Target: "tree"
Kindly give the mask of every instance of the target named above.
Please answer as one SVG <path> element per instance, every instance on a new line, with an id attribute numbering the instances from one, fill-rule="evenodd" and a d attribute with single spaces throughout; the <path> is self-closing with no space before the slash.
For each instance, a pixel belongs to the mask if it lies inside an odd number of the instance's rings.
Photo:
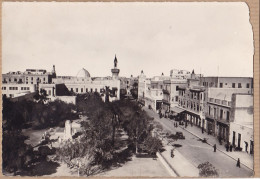
<path id="1" fill-rule="evenodd" d="M 144 150 L 145 150 L 149 153 L 147 154 L 155 155 L 157 151 L 158 152 L 160 151 L 164 148 L 163 147 L 161 140 L 155 137 L 150 136 L 146 138 L 144 142 Z"/>
<path id="2" fill-rule="evenodd" d="M 207 162 L 203 163 L 198 166 L 199 171 L 199 175 L 202 177 L 218 177 L 219 175 L 217 170 L 211 163 Z"/>
<path id="3" fill-rule="evenodd" d="M 3 131 L 2 151 L 3 170 L 9 172 L 15 172 L 19 170 L 24 169 L 29 162 L 32 157 L 33 153 L 32 148 L 31 146 L 24 143 L 24 140 L 27 138 L 24 136 L 20 134 L 22 133 L 15 131 L 5 131 L 4 133 Z"/>
<path id="4" fill-rule="evenodd" d="M 39 103 L 44 104 L 47 100 L 47 95 L 48 97 L 46 90 L 44 89 L 40 89 L 40 92 L 38 89 L 35 95 L 34 94 L 34 98 L 38 104 Z"/>

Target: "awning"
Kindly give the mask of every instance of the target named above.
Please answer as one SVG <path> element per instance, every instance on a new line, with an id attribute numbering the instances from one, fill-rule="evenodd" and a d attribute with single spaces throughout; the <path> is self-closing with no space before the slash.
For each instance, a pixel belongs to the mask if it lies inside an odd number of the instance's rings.
<path id="1" fill-rule="evenodd" d="M 178 107 L 174 107 L 169 109 L 172 111 L 173 111 L 173 112 L 178 114 L 185 111 L 185 110 Z"/>

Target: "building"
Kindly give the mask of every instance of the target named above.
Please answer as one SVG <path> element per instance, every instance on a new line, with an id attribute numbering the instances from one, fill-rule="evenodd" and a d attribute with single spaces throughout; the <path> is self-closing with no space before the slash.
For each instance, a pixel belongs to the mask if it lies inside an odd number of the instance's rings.
<path id="1" fill-rule="evenodd" d="M 52 82 L 52 78 L 55 78 L 56 76 L 55 67 L 53 64 L 53 68 L 51 72 L 47 72 L 46 70 L 42 69 L 26 69 L 26 71 L 24 72 L 16 71 L 18 72 L 11 72 L 4 74 L 2 74 L 2 82 L 3 84 L 7 83 L 22 84 L 34 84 L 36 85 L 40 83 L 50 83 Z"/>
<path id="2" fill-rule="evenodd" d="M 234 120 L 232 117 L 232 111 L 234 110 L 232 106 L 233 100 L 231 95 L 240 94 L 247 94 L 252 95 L 253 90 L 252 86 L 253 79 L 245 77 L 201 77 L 201 83 L 206 89 L 206 93 L 205 93 L 207 101 L 207 107 L 205 111 L 206 115 L 206 129 L 208 133 L 213 135 L 226 142 L 230 141 L 229 140 L 230 134 L 230 123 Z"/>
<path id="3" fill-rule="evenodd" d="M 192 125 L 195 125 L 204 129 L 206 124 L 205 121 L 205 112 L 206 102 L 205 87 L 201 86 L 200 83 L 200 75 L 196 75 L 193 70 L 191 74 L 190 78 L 187 79 L 187 84 L 181 85 L 177 87 L 178 92 L 179 90 L 178 108 L 180 108 L 181 109 L 177 111 L 180 113 L 184 113 L 184 120 Z"/>
<path id="4" fill-rule="evenodd" d="M 89 72 L 85 69 L 83 68 L 78 72 L 76 76 L 56 76 L 58 77 L 52 79 L 52 84 L 42 84 L 41 87 L 42 88 L 46 90 L 48 95 L 52 96 L 56 95 L 55 89 L 63 85 L 65 87 L 63 91 L 68 91 L 72 94 L 81 94 L 89 92 L 92 93 L 96 92 L 99 93 L 103 96 L 103 100 L 104 100 L 106 95 L 109 95 L 109 99 L 110 101 L 119 100 L 120 98 L 120 89 L 119 70 L 117 67 L 117 59 L 115 56 L 114 64 L 114 68 L 110 71 L 112 71 L 112 77 L 91 77 Z M 109 94 L 105 92 L 109 90 Z M 61 95 L 62 94 L 57 94 L 57 95 Z"/>
<path id="5" fill-rule="evenodd" d="M 209 88 L 237 88 L 248 89 L 248 93 L 251 94 L 253 93 L 253 78 L 249 77 L 201 77 L 200 82 L 201 80 L 201 85 L 202 85 Z"/>
<path id="6" fill-rule="evenodd" d="M 158 111 L 157 112 L 161 111 L 162 107 L 163 93 L 163 81 L 171 78 L 168 76 L 164 76 L 163 72 L 161 76 L 156 76 L 152 78 L 146 78 L 146 77 L 143 72 L 144 71 L 141 71 L 141 75 L 139 75 L 138 88 L 138 100 L 141 104 L 146 106 L 150 108 L 151 109 Z"/>
<path id="7" fill-rule="evenodd" d="M 34 84 L 15 83 L 2 83 L 2 95 L 6 95 L 6 97 L 12 98 L 22 96 L 27 94 L 32 93 L 36 91 L 36 85 Z"/>
<path id="8" fill-rule="evenodd" d="M 231 109 L 230 126 L 230 131 L 229 140 L 232 145 L 237 147 L 239 150 L 244 151 L 250 154 L 254 154 L 254 149 L 253 128 L 253 95 L 249 94 L 233 94 L 232 97 Z"/>
<path id="9" fill-rule="evenodd" d="M 166 118 L 168 117 L 173 118 L 180 117 L 182 116 L 178 116 L 180 109 L 177 107 L 179 102 L 179 94 L 178 87 L 181 86 L 186 85 L 187 83 L 187 78 L 190 78 L 191 75 L 190 72 L 182 70 L 177 70 L 175 69 L 170 71 L 170 78 L 168 79 L 163 80 L 163 92 L 162 109 L 162 113 Z"/>
<path id="10" fill-rule="evenodd" d="M 27 68 L 25 72 L 16 71 L 18 72 L 11 72 L 4 74 L 2 74 L 2 95 L 6 95 L 6 96 L 11 98 L 21 96 L 30 93 L 36 92 L 39 88 L 39 84 L 50 84 L 52 83 L 52 79 L 56 77 L 55 67 L 53 64 L 53 68 L 52 72 L 47 72 L 46 70 L 40 69 L 28 69 Z"/>

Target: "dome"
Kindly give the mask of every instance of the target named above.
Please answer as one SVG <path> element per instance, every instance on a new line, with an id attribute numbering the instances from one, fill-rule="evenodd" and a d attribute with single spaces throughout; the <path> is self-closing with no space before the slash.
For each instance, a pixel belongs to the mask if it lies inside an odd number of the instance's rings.
<path id="1" fill-rule="evenodd" d="M 90 73 L 85 69 L 83 68 L 77 73 L 77 77 L 80 78 L 89 78 L 90 77 Z"/>

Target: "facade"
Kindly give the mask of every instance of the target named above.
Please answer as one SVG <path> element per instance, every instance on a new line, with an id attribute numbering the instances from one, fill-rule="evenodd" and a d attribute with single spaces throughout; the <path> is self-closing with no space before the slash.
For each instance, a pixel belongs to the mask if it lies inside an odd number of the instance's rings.
<path id="1" fill-rule="evenodd" d="M 193 71 L 190 78 L 188 80 L 187 78 L 187 83 L 186 85 L 178 86 L 179 96 L 178 107 L 181 109 L 180 112 L 183 112 L 185 117 L 184 118 L 185 121 L 190 123 L 191 125 L 195 125 L 201 128 L 205 129 L 205 124 L 206 126 L 205 119 L 205 112 L 206 102 L 205 91 L 205 87 L 201 86 L 200 84 L 200 80 L 199 76 L 194 73 L 194 71 Z"/>
<path id="2" fill-rule="evenodd" d="M 27 68 L 25 72 L 16 71 L 18 72 L 11 72 L 4 74 L 2 74 L 2 94 L 7 96 L 11 98 L 21 96 L 30 93 L 32 93 L 38 90 L 40 84 L 50 84 L 52 83 L 52 79 L 56 77 L 55 66 L 53 66 L 53 68 L 52 72 L 47 72 L 46 70 L 40 69 L 28 69 Z"/>
<path id="3" fill-rule="evenodd" d="M 232 102 L 231 106 L 232 106 L 231 114 L 230 131 L 229 140 L 232 145 L 237 147 L 238 149 L 246 152 L 250 154 L 254 154 L 254 149 L 253 128 L 253 95 L 249 94 L 233 94 L 232 97 Z"/>
<path id="4" fill-rule="evenodd" d="M 178 87 L 181 86 L 186 85 L 187 83 L 187 78 L 189 78 L 191 74 L 190 73 L 190 72 L 182 70 L 177 70 L 175 69 L 170 71 L 170 78 L 163 81 L 163 91 L 162 110 L 162 114 L 166 117 L 174 118 L 173 117 L 173 116 L 177 117 L 180 111 L 178 107 L 177 108 L 179 101 L 179 94 Z"/>
<path id="5" fill-rule="evenodd" d="M 161 76 L 156 76 L 150 79 L 146 78 L 142 70 L 140 77 L 139 75 L 138 88 L 138 100 L 141 104 L 146 106 L 150 108 L 151 109 L 158 111 L 157 112 L 161 111 L 162 107 L 163 93 L 163 88 L 164 84 L 163 81 L 171 78 L 167 76 L 164 76 L 163 72 Z"/>
<path id="6" fill-rule="evenodd" d="M 77 76 L 56 76 L 58 77 L 52 79 L 52 84 L 41 84 L 41 88 L 45 89 L 46 90 L 48 95 L 52 96 L 56 96 L 56 89 L 60 86 L 64 85 L 64 91 L 68 91 L 73 94 L 81 94 L 85 93 L 90 92 L 92 93 L 97 92 L 103 95 L 103 100 L 105 99 L 104 95 L 106 95 L 105 91 L 109 89 L 109 99 L 110 101 L 119 100 L 120 98 L 120 81 L 118 76 L 119 72 L 119 69 L 117 69 L 117 60 L 115 56 L 114 64 L 114 68 L 110 71 L 112 71 L 112 77 L 93 77 L 91 78 L 90 74 L 86 69 L 82 68 L 77 74 Z M 62 94 L 57 94 L 57 95 L 61 95 Z"/>
<path id="7" fill-rule="evenodd" d="M 27 94 L 32 93 L 36 91 L 36 85 L 34 84 L 12 83 L 2 83 L 2 95 L 6 95 L 6 97 L 13 98 L 13 97 L 17 97 Z"/>
<path id="8" fill-rule="evenodd" d="M 245 77 L 201 77 L 201 84 L 206 87 L 207 108 L 205 109 L 206 115 L 206 129 L 208 133 L 213 135 L 226 142 L 229 142 L 229 138 L 231 134 L 230 131 L 230 124 L 235 120 L 232 116 L 232 111 L 234 111 L 232 104 L 234 103 L 232 95 L 237 94 L 247 94 L 251 95 L 253 91 L 253 84 L 252 86 L 253 79 Z"/>
<path id="9" fill-rule="evenodd" d="M 40 83 L 50 83 L 52 82 L 52 78 L 55 78 L 56 76 L 55 67 L 53 64 L 53 67 L 52 72 L 47 72 L 46 70 L 42 69 L 26 69 L 26 71 L 24 72 L 16 71 L 18 72 L 11 72 L 4 74 L 2 74 L 2 81 L 3 85 L 5 83 L 30 84 L 36 84 L 36 85 Z"/>
<path id="10" fill-rule="evenodd" d="M 253 92 L 253 78 L 249 77 L 201 77 L 200 82 L 201 80 L 201 85 L 202 85 L 209 88 L 238 88 L 249 89 L 249 94 L 252 94 Z"/>

